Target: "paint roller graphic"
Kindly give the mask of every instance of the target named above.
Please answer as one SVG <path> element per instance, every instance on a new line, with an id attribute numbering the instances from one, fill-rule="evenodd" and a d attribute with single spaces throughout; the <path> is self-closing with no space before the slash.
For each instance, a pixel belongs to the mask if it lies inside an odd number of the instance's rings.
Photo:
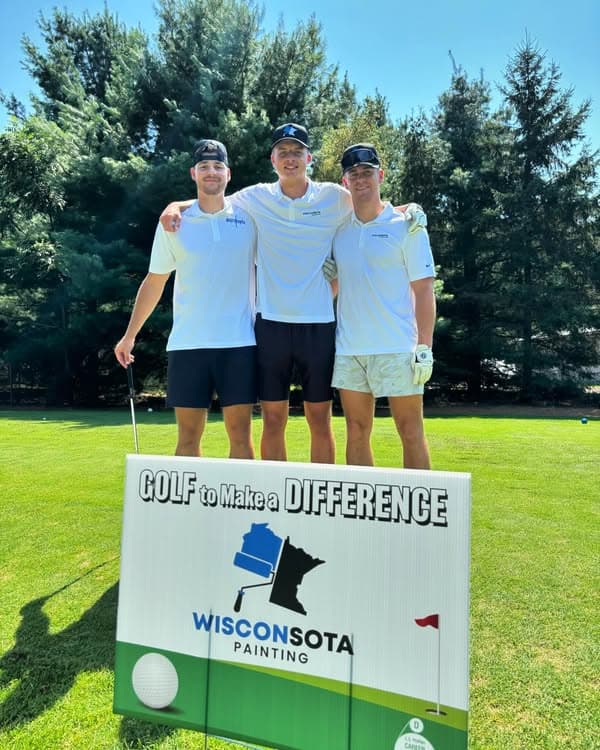
<path id="1" fill-rule="evenodd" d="M 243 542 L 241 550 L 235 554 L 233 565 L 269 580 L 264 583 L 254 584 L 243 586 L 239 589 L 234 606 L 234 612 L 240 612 L 243 598 L 246 590 L 251 588 L 269 586 L 273 583 L 283 540 L 270 530 L 267 523 L 257 524 L 253 523 L 249 532 L 243 535 Z"/>

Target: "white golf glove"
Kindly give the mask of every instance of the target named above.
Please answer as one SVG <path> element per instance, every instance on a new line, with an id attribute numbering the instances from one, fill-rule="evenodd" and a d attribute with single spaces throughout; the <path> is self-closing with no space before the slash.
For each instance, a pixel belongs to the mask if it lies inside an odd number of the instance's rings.
<path id="1" fill-rule="evenodd" d="M 415 354 L 415 358 L 413 362 L 413 384 L 418 385 L 424 385 L 430 378 L 432 374 L 434 360 L 433 357 L 432 350 L 428 345 L 420 344 L 416 346 Z"/>
<path id="2" fill-rule="evenodd" d="M 323 273 L 327 282 L 331 282 L 336 278 L 338 274 L 336 261 L 331 257 L 327 257 L 324 262 L 322 268 Z"/>
<path id="3" fill-rule="evenodd" d="M 409 228 L 409 233 L 413 234 L 427 227 L 427 217 L 422 207 L 416 203 L 412 202 L 407 205 L 404 213 L 406 218 L 410 223 Z"/>

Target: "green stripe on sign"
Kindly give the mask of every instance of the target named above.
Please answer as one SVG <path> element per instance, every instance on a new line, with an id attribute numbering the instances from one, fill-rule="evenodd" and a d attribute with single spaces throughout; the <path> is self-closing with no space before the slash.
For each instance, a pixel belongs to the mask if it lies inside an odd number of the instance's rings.
<path id="1" fill-rule="evenodd" d="M 430 701 L 425 701 L 415 698 L 355 684 L 352 687 L 352 698 L 376 704 L 380 706 L 410 714 L 414 716 L 429 716 L 429 720 L 451 727 L 467 731 L 468 715 L 466 711 L 442 705 L 440 709 L 447 715 L 433 716 L 428 713 L 428 709 L 436 708 L 435 704 Z M 234 663 L 237 667 L 269 674 L 287 680 L 300 682 L 326 691 L 337 692 L 348 695 L 349 689 L 348 684 L 340 681 L 304 674 L 299 674 L 283 670 L 279 670 L 253 665 Z"/>
<path id="2" fill-rule="evenodd" d="M 259 668 L 205 659 L 149 647 L 117 642 L 116 654 L 114 707 L 116 712 L 161 723 L 188 728 L 285 750 L 314 750 L 321 747 L 330 750 L 364 750 L 368 748 L 394 750 L 397 739 L 413 717 L 420 717 L 423 723 L 422 735 L 435 750 L 467 750 L 466 713 L 451 708 L 447 717 L 431 717 L 426 714 L 427 705 L 422 701 L 349 685 L 342 682 L 309 677 L 285 671 Z M 163 710 L 154 710 L 144 705 L 134 691 L 131 676 L 137 660 L 152 650 L 162 654 L 172 661 L 179 678 L 179 690 L 171 705 Z M 465 728 L 452 726 L 461 716 Z"/>

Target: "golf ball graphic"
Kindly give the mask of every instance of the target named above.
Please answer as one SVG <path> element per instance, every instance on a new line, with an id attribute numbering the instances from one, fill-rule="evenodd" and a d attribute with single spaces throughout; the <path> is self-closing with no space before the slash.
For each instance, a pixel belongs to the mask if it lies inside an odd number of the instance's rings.
<path id="1" fill-rule="evenodd" d="M 137 660 L 132 672 L 132 683 L 134 691 L 139 700 L 146 706 L 153 709 L 164 709 L 172 703 L 178 693 L 179 681 L 176 669 L 170 660 L 162 654 L 151 652 L 145 654 Z"/>

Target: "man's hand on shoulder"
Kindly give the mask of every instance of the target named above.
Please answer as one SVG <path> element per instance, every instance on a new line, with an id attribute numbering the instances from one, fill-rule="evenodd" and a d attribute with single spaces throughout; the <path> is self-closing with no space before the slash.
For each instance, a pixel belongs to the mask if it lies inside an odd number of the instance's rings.
<path id="1" fill-rule="evenodd" d="M 398 207 L 405 215 L 406 219 L 409 223 L 409 233 L 414 234 L 427 227 L 427 218 L 426 214 L 421 206 L 414 202 L 412 202 Z"/>
<path id="2" fill-rule="evenodd" d="M 163 211 L 160 216 L 160 222 L 164 230 L 168 232 L 175 232 L 180 228 L 182 211 L 184 210 L 194 203 L 194 199 L 188 201 L 178 201 L 170 203 Z"/>

